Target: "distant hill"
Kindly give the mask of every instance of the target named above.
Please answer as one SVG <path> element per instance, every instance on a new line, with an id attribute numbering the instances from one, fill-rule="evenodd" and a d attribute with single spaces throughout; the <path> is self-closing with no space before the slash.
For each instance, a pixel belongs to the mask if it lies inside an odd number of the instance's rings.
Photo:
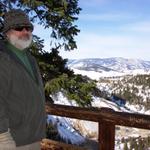
<path id="1" fill-rule="evenodd" d="M 121 73 L 128 71 L 139 70 L 150 71 L 150 61 L 148 61 L 137 59 L 129 59 L 118 57 L 115 57 L 111 58 L 88 58 L 84 59 L 70 60 L 68 62 L 68 67 L 81 70 L 92 71 L 100 72 L 104 71 L 108 72 L 110 71 L 123 72 Z"/>
<path id="2" fill-rule="evenodd" d="M 139 109 L 139 111 L 143 109 L 145 109 L 142 111 L 148 111 L 150 108 L 150 78 L 150 61 L 136 59 L 116 58 L 118 57 L 114 58 L 94 58 L 73 60 L 69 62 L 68 61 L 68 66 L 73 69 L 75 73 L 85 75 L 92 79 L 96 79 L 98 82 L 98 86 L 100 90 L 110 94 L 115 94 L 122 98 L 126 99 L 129 104 L 138 105 Z"/>

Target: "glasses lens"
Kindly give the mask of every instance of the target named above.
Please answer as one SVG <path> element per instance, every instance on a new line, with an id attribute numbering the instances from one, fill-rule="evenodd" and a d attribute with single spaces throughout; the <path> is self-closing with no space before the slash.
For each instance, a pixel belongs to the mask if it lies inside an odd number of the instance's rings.
<path id="1" fill-rule="evenodd" d="M 31 31 L 32 33 L 32 28 L 30 27 L 17 27 L 13 29 L 17 31 L 22 31 L 24 29 L 27 31 Z"/>

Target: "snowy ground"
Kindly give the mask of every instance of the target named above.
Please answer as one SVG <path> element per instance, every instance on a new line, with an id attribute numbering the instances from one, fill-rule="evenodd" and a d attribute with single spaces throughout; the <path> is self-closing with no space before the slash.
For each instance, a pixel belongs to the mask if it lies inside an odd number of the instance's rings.
<path id="1" fill-rule="evenodd" d="M 127 71 L 123 72 L 111 71 L 108 72 L 104 71 L 100 72 L 90 71 L 81 70 L 72 68 L 70 69 L 74 69 L 73 70 L 75 74 L 80 74 L 85 75 L 94 80 L 99 80 L 100 77 L 109 77 L 116 76 L 114 77 L 120 76 L 129 75 L 133 74 L 131 75 L 144 74 L 150 74 L 150 70 L 148 73 L 148 71 L 146 72 L 142 70 L 136 69 L 138 70 Z"/>
<path id="2" fill-rule="evenodd" d="M 93 140 L 97 140 L 98 138 L 98 123 L 94 122 L 67 118 L 55 116 L 49 116 L 48 119 L 49 120 L 55 124 L 57 124 L 57 127 L 60 134 L 62 138 L 66 140 L 66 142 L 71 141 L 72 144 L 76 144 L 79 145 L 85 142 L 85 141 L 87 137 L 92 139 Z M 133 128 L 121 127 L 117 127 L 116 132 L 116 146 L 115 150 L 120 150 L 121 146 L 122 145 L 118 142 L 122 137 L 126 138 L 131 137 L 138 137 L 140 136 L 145 137 L 150 136 L 150 131 Z M 112 109 L 116 111 L 119 111 L 130 112 L 128 109 L 122 107 L 118 107 L 115 103 L 108 101 L 102 98 L 96 98 L 95 96 L 95 99 L 92 104 L 93 106 L 100 107 L 107 107 Z M 65 98 L 62 93 L 58 93 L 57 95 L 57 99 L 55 102 L 58 104 L 72 105 L 72 103 Z M 135 109 L 132 105 L 131 108 L 132 112 L 136 112 L 136 107 Z"/>
<path id="3" fill-rule="evenodd" d="M 92 139 L 93 140 L 97 140 L 98 134 L 98 124 L 94 122 L 85 121 L 81 120 L 65 118 L 61 117 L 53 116 L 49 116 L 48 118 L 48 122 L 50 120 L 54 123 L 52 124 L 57 124 L 57 127 L 61 137 L 67 141 L 71 141 L 72 144 L 76 144 L 80 145 L 80 144 L 85 142 L 86 137 L 88 137 Z M 130 136 L 132 137 L 136 137 L 140 136 L 144 137 L 150 136 L 150 131 L 132 128 L 123 127 L 119 127 L 116 131 L 116 145 L 115 150 L 119 150 L 123 149 L 123 145 L 122 144 L 118 142 L 122 137 L 125 137 L 126 138 Z M 92 102 L 92 106 L 101 107 L 107 107 L 112 109 L 116 111 L 120 111 L 127 112 L 135 113 L 135 112 L 142 113 L 150 115 L 150 110 L 146 112 L 143 112 L 145 111 L 141 109 L 140 112 L 139 111 L 138 106 L 126 105 L 127 109 L 124 107 L 120 107 L 114 103 L 101 98 L 94 97 L 94 101 Z M 90 78 L 98 80 L 100 76 L 110 76 L 112 75 L 110 71 L 109 74 L 96 73 L 92 71 L 82 71 L 75 69 L 75 73 L 89 76 Z M 53 97 L 55 100 L 55 104 L 71 105 L 75 106 L 77 105 L 76 103 L 72 101 L 68 101 L 66 97 L 64 97 L 62 93 L 59 93 Z M 124 74 L 121 73 L 117 74 L 115 74 L 119 76 Z"/>

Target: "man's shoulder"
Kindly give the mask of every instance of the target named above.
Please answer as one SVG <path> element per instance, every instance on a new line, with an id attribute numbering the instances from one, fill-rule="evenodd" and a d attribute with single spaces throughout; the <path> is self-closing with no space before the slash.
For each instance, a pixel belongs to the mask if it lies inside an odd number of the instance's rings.
<path id="1" fill-rule="evenodd" d="M 4 50 L 6 46 L 6 41 L 4 40 L 0 40 L 0 51 L 4 51 Z"/>
<path id="2" fill-rule="evenodd" d="M 8 43 L 4 40 L 0 40 L 0 60 L 10 60 L 10 56 L 8 51 L 7 53 L 7 48 L 6 43 Z"/>
<path id="3" fill-rule="evenodd" d="M 4 40 L 0 40 L 0 55 L 4 55 L 2 54 L 6 55 L 6 51 L 5 53 L 6 47 L 6 42 Z"/>

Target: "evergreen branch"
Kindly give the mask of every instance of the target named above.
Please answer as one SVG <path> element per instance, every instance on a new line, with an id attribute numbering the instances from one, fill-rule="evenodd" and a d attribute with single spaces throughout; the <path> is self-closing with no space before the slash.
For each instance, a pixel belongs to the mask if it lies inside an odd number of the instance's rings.
<path id="1" fill-rule="evenodd" d="M 8 8 L 9 10 L 9 7 L 2 2 L 0 0 L 0 7 Z"/>

